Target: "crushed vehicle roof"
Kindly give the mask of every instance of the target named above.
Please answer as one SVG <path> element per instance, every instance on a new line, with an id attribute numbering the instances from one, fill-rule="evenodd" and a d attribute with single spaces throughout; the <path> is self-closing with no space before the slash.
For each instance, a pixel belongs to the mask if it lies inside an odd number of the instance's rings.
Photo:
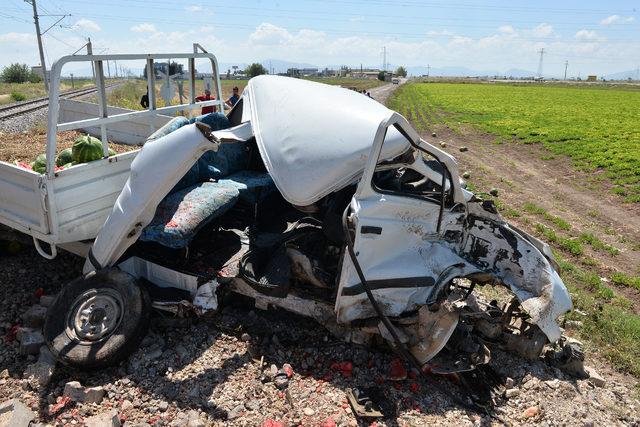
<path id="1" fill-rule="evenodd" d="M 363 172 L 378 126 L 394 112 L 378 102 L 360 93 L 343 88 L 300 79 L 265 75 L 251 79 L 243 93 L 243 121 L 250 120 L 254 135 L 267 169 L 284 198 L 293 205 L 304 206 L 309 205 L 356 180 Z M 409 141 L 394 128 L 390 128 L 381 155 L 383 159 L 395 157 L 409 148 Z"/>

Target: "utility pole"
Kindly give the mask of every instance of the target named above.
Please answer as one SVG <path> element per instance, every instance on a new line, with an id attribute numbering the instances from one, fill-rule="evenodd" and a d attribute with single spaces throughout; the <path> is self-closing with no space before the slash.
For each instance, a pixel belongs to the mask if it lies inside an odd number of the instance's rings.
<path id="1" fill-rule="evenodd" d="M 566 82 L 567 78 L 567 72 L 568 64 L 568 60 L 565 61 L 564 79 Z"/>
<path id="2" fill-rule="evenodd" d="M 543 56 L 545 52 L 544 48 L 541 48 L 538 52 L 540 55 L 539 63 L 538 68 L 537 74 L 539 78 L 542 78 L 543 68 Z"/>
<path id="3" fill-rule="evenodd" d="M 386 60 L 386 46 L 383 46 L 383 69 L 385 72 L 387 67 Z"/>
<path id="4" fill-rule="evenodd" d="M 89 39 L 88 37 L 86 46 L 87 50 L 87 55 L 92 55 L 93 53 L 92 48 L 92 44 L 90 38 Z M 96 81 L 96 77 L 95 70 L 94 61 L 91 61 L 92 71 L 93 78 L 94 82 Z"/>
<path id="5" fill-rule="evenodd" d="M 427 78 L 429 77 L 430 73 L 430 64 L 428 64 L 427 67 Z"/>
<path id="6" fill-rule="evenodd" d="M 48 83 L 44 53 L 41 35 L 39 21 L 38 13 L 37 11 L 36 0 L 26 0 L 24 1 L 31 4 L 33 8 L 33 14 L 36 31 L 38 45 L 39 49 L 39 53 L 43 75 L 45 89 L 48 93 L 49 87 L 49 83 Z"/>

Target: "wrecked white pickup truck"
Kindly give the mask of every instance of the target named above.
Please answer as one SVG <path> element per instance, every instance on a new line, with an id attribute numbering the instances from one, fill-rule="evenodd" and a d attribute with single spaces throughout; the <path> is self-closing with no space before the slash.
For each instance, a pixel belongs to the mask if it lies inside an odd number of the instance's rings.
<path id="1" fill-rule="evenodd" d="M 131 164 L 131 174 L 91 248 L 84 267 L 84 276 L 65 286 L 49 311 L 44 333 L 52 352 L 64 363 L 81 367 L 97 367 L 114 363 L 135 350 L 148 329 L 152 308 L 178 313 L 190 310 L 200 313 L 216 310 L 218 295 L 231 292 L 251 297 L 258 308 L 278 307 L 313 318 L 337 336 L 357 344 L 384 340 L 418 364 L 439 372 L 465 371 L 487 362 L 491 356 L 486 342 L 497 342 L 538 355 L 545 343 L 557 341 L 561 334 L 556 318 L 572 308 L 570 296 L 557 272 L 549 246 L 504 222 L 491 201 L 481 200 L 463 188 L 454 158 L 423 140 L 402 116 L 353 91 L 308 81 L 274 76 L 261 76 L 250 80 L 240 99 L 227 116 L 214 113 L 208 123 L 187 124 L 162 137 L 146 143 Z M 473 296 L 475 287 L 488 285 L 504 287 L 514 295 L 510 304 L 485 303 Z M 159 289 L 177 291 L 181 298 L 163 298 Z"/>

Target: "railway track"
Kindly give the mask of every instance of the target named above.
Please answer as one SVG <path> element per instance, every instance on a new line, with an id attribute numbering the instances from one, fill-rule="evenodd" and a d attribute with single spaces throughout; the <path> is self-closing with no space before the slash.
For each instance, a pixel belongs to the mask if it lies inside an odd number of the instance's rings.
<path id="1" fill-rule="evenodd" d="M 48 96 L 35 99 L 0 107 L 0 121 L 35 111 L 48 106 Z M 91 94 L 97 91 L 96 87 L 91 88 L 86 88 L 65 92 L 60 98 L 71 99 Z M 118 83 L 114 83 L 105 87 L 108 88 L 118 85 Z"/>

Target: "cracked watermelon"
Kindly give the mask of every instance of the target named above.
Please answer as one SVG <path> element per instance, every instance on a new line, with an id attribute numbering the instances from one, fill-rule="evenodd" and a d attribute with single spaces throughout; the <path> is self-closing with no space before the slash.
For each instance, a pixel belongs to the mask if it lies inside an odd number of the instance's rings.
<path id="1" fill-rule="evenodd" d="M 32 169 L 36 172 L 42 174 L 44 174 L 46 170 L 46 155 L 44 154 L 40 154 L 31 165 Z"/>
<path id="2" fill-rule="evenodd" d="M 56 159 L 56 166 L 62 166 L 72 162 L 73 160 L 72 152 L 72 148 L 69 148 L 65 149 L 59 153 Z"/>
<path id="3" fill-rule="evenodd" d="M 100 159 L 103 157 L 102 141 L 88 135 L 84 135 L 76 139 L 72 147 L 72 160 L 77 163 L 85 163 Z"/>

